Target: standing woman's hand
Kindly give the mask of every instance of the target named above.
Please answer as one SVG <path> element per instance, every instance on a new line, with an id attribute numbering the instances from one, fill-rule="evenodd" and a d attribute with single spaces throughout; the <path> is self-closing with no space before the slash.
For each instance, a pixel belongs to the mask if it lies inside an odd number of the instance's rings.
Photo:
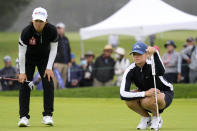
<path id="1" fill-rule="evenodd" d="M 48 79 L 49 82 L 51 77 L 54 81 L 54 74 L 52 70 L 50 69 L 46 69 L 44 75 L 44 79 L 47 75 Z"/>
<path id="2" fill-rule="evenodd" d="M 18 82 L 23 83 L 27 80 L 27 78 L 26 74 L 19 74 L 18 78 Z"/>

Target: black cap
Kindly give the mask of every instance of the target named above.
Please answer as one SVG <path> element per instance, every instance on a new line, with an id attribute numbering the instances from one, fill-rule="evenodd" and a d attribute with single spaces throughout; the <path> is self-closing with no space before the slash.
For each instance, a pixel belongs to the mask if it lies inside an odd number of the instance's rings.
<path id="1" fill-rule="evenodd" d="M 174 42 L 175 41 L 169 40 L 168 40 L 164 46 L 166 48 L 168 45 L 172 45 L 175 49 L 176 47 L 176 46 Z"/>

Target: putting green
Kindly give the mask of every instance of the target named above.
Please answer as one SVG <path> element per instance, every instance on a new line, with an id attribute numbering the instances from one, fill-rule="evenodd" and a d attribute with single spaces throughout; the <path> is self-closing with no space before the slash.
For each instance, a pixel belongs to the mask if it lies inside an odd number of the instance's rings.
<path id="1" fill-rule="evenodd" d="M 18 117 L 18 97 L 4 97 L 0 96 L 0 131 L 17 131 L 21 130 L 36 131 L 50 131 L 54 130 L 59 131 L 131 131 L 135 129 L 140 119 L 140 117 L 136 114 L 127 108 L 123 101 L 118 99 L 84 98 L 55 98 L 55 107 L 54 118 L 55 126 L 51 127 L 46 126 L 41 124 L 42 116 L 41 117 L 42 107 L 42 97 L 31 97 L 30 114 L 31 115 L 30 124 L 32 126 L 25 128 L 21 128 L 17 127 Z M 162 115 L 164 122 L 163 126 L 162 131 L 197 131 L 197 115 L 196 111 L 197 107 L 197 99 L 175 99 L 172 104 Z"/>

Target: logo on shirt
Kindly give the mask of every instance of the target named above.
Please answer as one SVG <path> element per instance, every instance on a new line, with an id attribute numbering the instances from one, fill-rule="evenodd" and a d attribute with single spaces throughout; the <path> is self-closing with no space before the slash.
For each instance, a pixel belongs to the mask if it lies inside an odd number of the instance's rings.
<path id="1" fill-rule="evenodd" d="M 29 39 L 29 44 L 32 45 L 36 45 L 36 39 L 33 37 Z"/>

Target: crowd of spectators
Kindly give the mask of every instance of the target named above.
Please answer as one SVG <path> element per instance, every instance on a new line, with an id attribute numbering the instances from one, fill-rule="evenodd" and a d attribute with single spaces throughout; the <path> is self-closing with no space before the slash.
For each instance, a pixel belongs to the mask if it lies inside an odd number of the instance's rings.
<path id="1" fill-rule="evenodd" d="M 124 48 L 119 47 L 119 40 L 117 35 L 111 35 L 108 42 L 109 44 L 105 45 L 100 55 L 96 57 L 92 51 L 87 51 L 84 56 L 80 58 L 80 62 L 81 63 L 77 64 L 75 55 L 71 51 L 69 40 L 65 33 L 65 27 L 64 23 L 59 23 L 56 25 L 59 36 L 57 56 L 56 57 L 53 68 L 55 76 L 54 85 L 55 89 L 69 88 L 84 87 L 115 86 L 120 86 L 123 75 L 126 69 L 130 64 L 130 59 L 125 58 L 126 52 Z M 164 45 L 166 51 L 161 58 L 165 67 L 165 73 L 164 78 L 172 83 L 195 83 L 197 80 L 197 46 L 194 40 L 192 37 L 187 38 L 182 50 L 179 52 L 176 51 L 176 44 L 173 40 L 168 40 Z M 12 67 L 12 60 L 10 56 L 5 56 L 3 59 L 4 63 L 4 67 L 0 71 L 0 77 L 5 78 L 13 78 L 17 79 L 19 71 L 18 64 L 18 58 L 16 61 L 16 67 Z M 16 90 L 19 88 L 19 84 L 17 81 L 9 80 L 1 80 L 0 83 L 1 83 L 0 90 L 6 91 L 9 90 Z M 38 72 L 36 72 L 33 81 L 35 86 L 37 86 L 36 90 L 42 90 L 42 83 L 41 78 Z M 158 50 L 159 52 L 159 46 L 154 46 Z M 153 41 L 152 39 L 151 45 L 153 45 Z"/>

